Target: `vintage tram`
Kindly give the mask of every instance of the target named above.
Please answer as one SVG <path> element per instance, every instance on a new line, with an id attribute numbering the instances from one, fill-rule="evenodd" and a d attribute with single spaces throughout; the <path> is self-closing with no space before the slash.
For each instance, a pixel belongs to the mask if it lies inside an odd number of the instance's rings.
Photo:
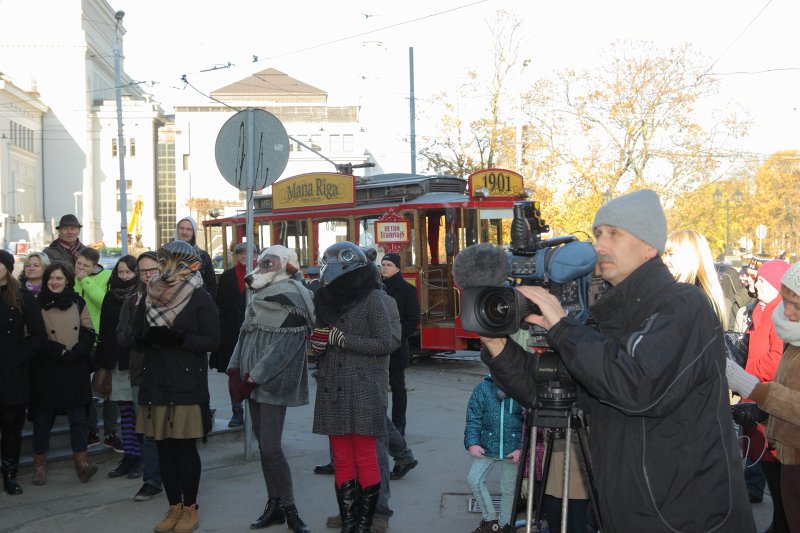
<path id="1" fill-rule="evenodd" d="M 530 196 L 521 175 L 504 169 L 488 169 L 473 174 L 466 178 L 443 175 L 384 174 L 362 177 L 336 173 L 309 173 L 280 180 L 272 185 L 270 194 L 254 197 L 254 239 L 259 248 L 279 244 L 295 250 L 305 273 L 312 278 L 318 275 L 320 257 L 328 246 L 339 241 L 350 241 L 365 247 L 376 247 L 378 265 L 384 253 L 395 251 L 401 255 L 403 277 L 417 287 L 421 311 L 418 353 L 442 352 L 478 347 L 476 335 L 462 328 L 459 318 L 460 294 L 453 282 L 452 271 L 454 257 L 467 246 L 477 243 L 508 244 L 513 204 Z M 220 259 L 222 268 L 229 268 L 232 262 L 230 249 L 245 238 L 246 216 L 243 212 L 233 216 L 204 221 L 204 227 L 210 255 Z"/>

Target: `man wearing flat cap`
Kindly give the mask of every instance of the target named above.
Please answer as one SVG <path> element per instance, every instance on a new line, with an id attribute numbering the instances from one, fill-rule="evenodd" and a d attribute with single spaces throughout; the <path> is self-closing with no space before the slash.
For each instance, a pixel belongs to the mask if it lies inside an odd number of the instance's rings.
<path id="1" fill-rule="evenodd" d="M 76 216 L 72 214 L 67 214 L 61 217 L 59 224 L 56 228 L 59 236 L 47 247 L 43 251 L 50 259 L 52 263 L 57 261 L 74 266 L 80 251 L 86 247 L 79 241 L 79 236 L 82 226 Z"/>
<path id="2" fill-rule="evenodd" d="M 667 236 L 666 221 L 658 195 L 647 188 L 615 198 L 599 209 L 592 224 L 601 277 L 612 287 L 589 309 L 598 329 L 567 317 L 558 299 L 541 287 L 518 287 L 520 292 L 539 307 L 541 314 L 530 314 L 525 320 L 547 330 L 547 340 L 579 386 L 577 403 L 589 414 L 591 456 L 598 493 L 598 509 L 604 532 L 755 532 L 755 527 L 742 474 L 742 462 L 735 440 L 729 406 L 721 325 L 701 288 L 676 281 L 661 260 Z M 497 381 L 512 397 L 529 406 L 535 401 L 537 386 L 530 371 L 535 361 L 518 345 L 503 338 L 484 338 L 483 358 Z"/>

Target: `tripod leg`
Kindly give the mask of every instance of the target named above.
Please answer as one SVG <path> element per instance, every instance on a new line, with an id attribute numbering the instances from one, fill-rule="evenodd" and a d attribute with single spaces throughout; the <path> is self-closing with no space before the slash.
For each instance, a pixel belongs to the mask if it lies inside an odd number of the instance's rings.
<path id="1" fill-rule="evenodd" d="M 548 428 L 547 435 L 546 450 L 544 456 L 543 463 L 542 478 L 539 489 L 536 496 L 536 510 L 533 519 L 533 523 L 536 524 L 537 532 L 541 529 L 541 521 L 544 505 L 544 499 L 552 456 L 554 437 L 554 431 Z M 530 511 L 527 516 L 529 523 L 531 520 Z M 535 466 L 533 476 L 535 477 Z M 531 490 L 529 486 L 529 494 Z"/>
<path id="2" fill-rule="evenodd" d="M 526 533 L 531 533 L 531 520 L 533 513 L 533 500 L 535 477 L 535 473 L 537 430 L 535 426 L 530 425 L 530 437 L 528 440 L 528 481 L 526 507 Z M 532 410 L 528 416 L 533 416 Z M 537 516 L 540 512 L 540 509 L 537 509 Z"/>
<path id="3" fill-rule="evenodd" d="M 585 422 L 579 427 L 577 431 L 579 439 L 579 447 L 584 464 L 589 484 L 589 492 L 592 510 L 596 524 L 598 530 L 602 532 L 604 529 L 600 514 L 597 488 L 593 472 L 591 459 L 588 453 L 588 440 Z M 582 419 L 583 416 L 581 412 L 578 416 Z"/>
<path id="4" fill-rule="evenodd" d="M 516 526 L 516 522 L 517 510 L 521 496 L 522 486 L 522 481 L 524 477 L 524 472 L 526 464 L 526 459 L 529 455 L 529 447 L 532 439 L 525 439 L 522 443 L 520 458 L 520 463 L 518 467 L 512 507 L 512 526 Z M 531 410 L 528 410 L 524 422 L 524 431 L 529 433 L 531 429 L 529 425 L 532 418 Z M 535 450 L 535 441 L 532 446 Z"/>
<path id="5" fill-rule="evenodd" d="M 562 505 L 561 522 L 561 533 L 567 533 L 567 525 L 569 498 L 569 483 L 570 471 L 571 449 L 571 435 L 572 433 L 571 416 L 568 416 L 566 421 L 565 438 L 565 447 L 563 467 Z"/>

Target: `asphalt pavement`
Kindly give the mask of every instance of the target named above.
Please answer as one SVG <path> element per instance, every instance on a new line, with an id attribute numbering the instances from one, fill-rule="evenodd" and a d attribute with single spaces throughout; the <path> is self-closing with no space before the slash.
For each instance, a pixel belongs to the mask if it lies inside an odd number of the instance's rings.
<path id="1" fill-rule="evenodd" d="M 407 370 L 408 402 L 407 440 L 419 462 L 405 477 L 392 483 L 390 531 L 394 533 L 438 532 L 463 533 L 472 531 L 480 521 L 480 514 L 468 511 L 469 490 L 466 479 L 472 460 L 463 447 L 463 430 L 466 404 L 473 387 L 488 372 L 483 364 L 471 357 L 454 360 L 426 359 L 417 361 Z M 45 532 L 69 533 L 98 532 L 122 533 L 151 531 L 167 510 L 168 504 L 163 494 L 145 502 L 137 502 L 132 499 L 142 481 L 107 477 L 122 456 L 109 451 L 92 456 L 100 470 L 86 485 L 78 481 L 70 460 L 50 464 L 47 485 L 31 486 L 32 469 L 27 465 L 19 474 L 25 493 L 19 496 L 0 495 L 0 532 L 40 533 Z M 198 442 L 203 468 L 198 500 L 201 532 L 225 532 L 248 531 L 250 523 L 261 514 L 266 500 L 266 491 L 259 462 L 245 460 L 244 431 L 227 431 L 230 408 L 225 375 L 214 372 L 209 379 L 213 406 L 216 410 L 215 432 L 204 445 Z M 329 461 L 327 438 L 311 433 L 315 382 L 311 379 L 311 405 L 288 409 L 282 445 L 292 468 L 296 503 L 301 517 L 314 532 L 337 531 L 325 527 L 326 517 L 338 513 L 332 477 L 313 473 L 314 465 Z M 770 522 L 771 504 L 767 495 L 763 503 L 753 505 L 760 531 Z M 490 488 L 499 486 L 499 468 L 489 476 Z M 285 524 L 268 528 L 269 532 L 289 531 Z"/>

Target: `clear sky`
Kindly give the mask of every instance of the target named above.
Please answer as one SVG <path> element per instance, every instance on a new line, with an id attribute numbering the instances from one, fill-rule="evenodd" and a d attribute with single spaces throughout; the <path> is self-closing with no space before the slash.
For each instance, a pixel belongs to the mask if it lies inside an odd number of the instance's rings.
<path id="1" fill-rule="evenodd" d="M 404 149 L 401 141 L 408 135 L 408 48 L 414 46 L 416 95 L 420 111 L 434 93 L 454 87 L 469 71 L 487 65 L 491 48 L 487 22 L 498 8 L 513 11 L 523 19 L 526 37 L 520 57 L 532 60 L 522 77 L 512 81 L 520 90 L 526 81 L 565 68 L 591 68 L 598 63 L 601 51 L 615 40 L 650 40 L 662 48 L 689 41 L 714 64 L 712 72 L 722 75 L 721 93 L 705 104 L 715 108 L 739 108 L 753 121 L 750 137 L 740 148 L 759 155 L 800 146 L 800 49 L 796 29 L 800 14 L 798 0 L 675 0 L 666 3 L 629 0 L 543 2 L 538 0 L 354 1 L 335 2 L 316 0 L 289 2 L 233 0 L 211 3 L 183 0 L 109 0 L 113 8 L 125 10 L 125 71 L 136 80 L 157 83 L 146 91 L 154 93 L 168 111 L 172 106 L 206 100 L 179 80 L 182 75 L 205 94 L 270 66 L 328 92 L 330 104 L 361 104 L 365 124 L 388 143 L 399 142 L 397 157 Z M 231 62 L 232 67 L 202 72 Z"/>

